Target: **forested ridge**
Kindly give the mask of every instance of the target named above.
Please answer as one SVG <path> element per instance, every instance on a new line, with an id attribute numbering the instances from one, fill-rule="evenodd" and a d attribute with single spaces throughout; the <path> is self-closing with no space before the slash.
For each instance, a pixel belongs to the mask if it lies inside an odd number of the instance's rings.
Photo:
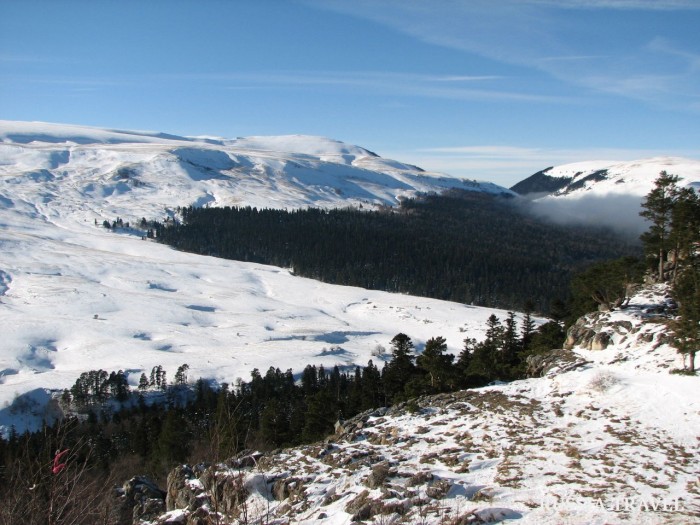
<path id="1" fill-rule="evenodd" d="M 181 222 L 154 223 L 153 228 L 159 241 L 189 252 L 291 268 L 295 274 L 332 283 L 424 296 L 476 305 L 521 310 L 529 300 L 538 311 L 549 312 L 550 300 L 567 298 L 571 275 L 592 262 L 639 253 L 639 248 L 608 230 L 556 225 L 529 215 L 512 199 L 473 192 L 452 191 L 446 194 L 402 200 L 400 207 L 373 211 L 350 209 L 323 210 L 319 209 L 291 210 L 246 208 L 181 208 Z"/>

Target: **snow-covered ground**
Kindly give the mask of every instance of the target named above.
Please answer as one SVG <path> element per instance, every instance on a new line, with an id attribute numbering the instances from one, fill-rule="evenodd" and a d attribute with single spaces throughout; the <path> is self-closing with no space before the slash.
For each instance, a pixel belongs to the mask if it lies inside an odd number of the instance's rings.
<path id="1" fill-rule="evenodd" d="M 204 377 L 232 383 L 239 377 L 247 381 L 254 367 L 264 372 L 270 366 L 299 371 L 307 364 L 351 366 L 367 364 L 378 344 L 388 348 L 390 339 L 401 331 L 413 338 L 418 348 L 430 337 L 445 336 L 452 352 L 460 352 L 464 337 L 480 337 L 491 310 L 420 298 L 328 285 L 290 275 L 287 270 L 188 254 L 142 239 L 139 231 L 114 232 L 102 227 L 102 221 L 120 218 L 134 225 L 143 217 L 160 219 L 177 206 L 238 204 L 265 207 L 297 207 L 395 203 L 398 197 L 450 185 L 488 191 L 508 191 L 496 186 L 434 176 L 394 161 L 385 160 L 361 148 L 318 137 L 256 137 L 235 140 L 193 139 L 149 133 L 122 132 L 36 123 L 1 122 L 0 127 L 0 371 L 0 430 L 14 423 L 19 430 L 40 420 L 48 389 L 69 388 L 81 373 L 90 369 L 125 370 L 135 386 L 141 373 L 161 364 L 171 377 L 182 363 L 190 364 L 190 377 Z M 33 415 L 25 419 L 20 408 L 29 408 Z"/>
<path id="2" fill-rule="evenodd" d="M 550 168 L 543 173 L 555 179 L 572 179 L 567 185 L 553 194 L 537 198 L 532 204 L 532 211 L 556 221 L 568 223 L 584 223 L 614 227 L 636 237 L 649 227 L 639 215 L 642 199 L 654 188 L 654 182 L 662 171 L 679 176 L 681 180 L 679 185 L 700 188 L 700 160 L 672 157 L 658 157 L 628 162 L 598 161 L 579 162 Z"/>
<path id="3" fill-rule="evenodd" d="M 261 207 L 282 207 L 392 204 L 400 196 L 452 186 L 500 192 L 503 188 L 435 176 L 397 162 L 384 160 L 361 148 L 319 138 L 285 137 L 228 140 L 113 131 L 45 124 L 3 122 L 0 131 L 0 426 L 37 424 L 50 389 L 69 387 L 81 372 L 92 369 L 125 370 L 135 385 L 141 372 L 162 364 L 171 378 L 179 364 L 189 363 L 191 375 L 229 382 L 248 377 L 253 368 L 301 369 L 307 363 L 348 366 L 367 363 L 378 344 L 387 347 L 395 333 L 405 332 L 420 346 L 431 336 L 445 336 L 452 352 L 460 351 L 464 337 L 482 337 L 486 318 L 495 311 L 428 299 L 328 285 L 292 276 L 284 269 L 187 254 L 144 240 L 137 231 L 116 233 L 101 227 L 101 220 L 159 218 L 181 205 L 249 204 Z M 611 346 L 602 352 L 576 350 L 589 363 L 570 372 L 418 401 L 420 411 L 401 409 L 372 415 L 330 445 L 286 450 L 250 474 L 250 512 L 281 512 L 303 523 L 348 523 L 369 499 L 407 509 L 413 523 L 440 523 L 471 514 L 472 518 L 453 523 L 506 520 L 531 524 L 696 523 L 700 512 L 698 444 L 700 433 L 698 378 L 669 375 L 669 367 L 681 366 L 676 352 L 657 339 L 664 326 L 651 320 L 638 329 L 647 306 L 659 300 L 652 292 L 637 297 L 628 311 L 610 313 L 609 322 L 616 322 Z M 264 479 L 300 478 L 304 497 L 277 505 L 264 492 Z M 368 484 L 368 475 L 380 463 L 386 463 L 387 473 Z M 388 512 L 374 517 L 374 523 L 389 523 L 399 517 Z"/>
<path id="4" fill-rule="evenodd" d="M 700 421 L 699 378 L 669 374 L 669 368 L 682 365 L 676 351 L 659 341 L 663 325 L 647 311 L 663 301 L 663 289 L 637 295 L 627 310 L 613 313 L 609 320 L 621 327 L 608 348 L 600 351 L 574 350 L 585 363 L 569 372 L 479 389 L 418 399 L 416 405 L 380 410 L 345 423 L 342 432 L 325 444 L 295 448 L 259 457 L 253 470 L 224 469 L 222 475 L 243 476 L 251 497 L 245 502 L 248 519 L 269 523 L 348 524 L 361 518 L 367 523 L 510 523 L 560 525 L 647 524 L 693 524 L 700 520 L 700 462 L 698 456 Z M 280 501 L 280 485 L 289 486 L 289 496 Z M 183 515 L 181 510 L 173 510 L 169 516 Z"/>

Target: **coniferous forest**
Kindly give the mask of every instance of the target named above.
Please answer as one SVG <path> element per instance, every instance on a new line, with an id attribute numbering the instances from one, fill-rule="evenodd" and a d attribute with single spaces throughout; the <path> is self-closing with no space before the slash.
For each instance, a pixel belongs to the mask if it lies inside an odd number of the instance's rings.
<path id="1" fill-rule="evenodd" d="M 223 461 L 247 449 L 265 450 L 317 441 L 333 432 L 335 423 L 369 409 L 406 402 L 419 396 L 484 385 L 493 380 L 510 380 L 526 376 L 527 357 L 547 351 L 559 343 L 564 336 L 560 323 L 550 322 L 537 329 L 528 314 L 518 326 L 512 313 L 502 320 L 493 315 L 488 319 L 486 338 L 481 343 L 467 337 L 458 356 L 448 354 L 445 338 L 437 336 L 429 339 L 419 355 L 410 337 L 400 332 L 390 341 L 390 352 L 377 354 L 377 361 L 350 369 L 307 365 L 299 375 L 271 367 L 264 373 L 254 369 L 248 382 L 214 385 L 204 380 L 188 381 L 188 364 L 179 367 L 170 383 L 162 366 L 153 367 L 149 376 L 142 374 L 137 390 L 129 388 L 124 372 L 93 370 L 82 374 L 57 402 L 65 412 L 75 414 L 37 433 L 11 434 L 8 440 L 0 440 L 0 521 L 18 515 L 34 517 L 25 523 L 50 523 L 44 519 L 78 512 L 72 523 L 98 523 L 109 506 L 109 483 L 121 483 L 136 473 L 147 474 L 163 483 L 169 470 L 181 462 Z M 84 493 L 57 491 L 51 468 L 69 471 L 69 477 Z M 57 510 L 58 494 L 71 500 L 64 510 Z"/>
<path id="2" fill-rule="evenodd" d="M 290 267 L 296 274 L 328 281 L 494 306 L 505 306 L 527 312 L 519 326 L 513 313 L 504 319 L 489 317 L 483 342 L 467 338 L 459 355 L 448 354 L 445 338 L 436 335 L 417 353 L 409 336 L 400 332 L 390 341 L 390 352 L 377 354 L 367 365 L 348 369 L 307 366 L 298 374 L 272 367 L 266 371 L 252 370 L 250 381 L 216 385 L 203 380 L 189 381 L 184 363 L 169 382 L 166 371 L 158 366 L 140 378 L 137 389 L 131 388 L 124 372 L 86 371 L 56 401 L 64 413 L 73 414 L 54 426 L 0 441 L 0 517 L 36 515 L 39 522 L 75 513 L 74 523 L 97 523 L 108 505 L 109 484 L 121 483 L 139 471 L 163 483 L 169 469 L 181 462 L 221 461 L 247 449 L 263 450 L 317 441 L 333 431 L 334 423 L 366 410 L 410 401 L 417 397 L 527 377 L 528 357 L 559 347 L 564 337 L 564 324 L 555 320 L 536 328 L 528 312 L 552 310 L 553 318 L 564 319 L 567 308 L 555 314 L 555 301 L 573 295 L 585 309 L 590 294 L 586 279 L 579 277 L 580 285 L 569 294 L 572 275 L 592 262 L 628 255 L 638 250 L 607 231 L 554 226 L 527 215 L 509 200 L 464 192 L 406 200 L 397 208 L 370 212 L 359 210 L 258 210 L 253 208 L 181 209 L 182 222 L 150 223 L 158 240 L 188 251 Z M 69 471 L 76 491 L 57 491 L 54 469 Z M 610 286 L 616 291 L 628 277 L 624 272 Z M 628 259 L 614 266 L 630 267 Z"/>
<path id="3" fill-rule="evenodd" d="M 181 209 L 182 222 L 153 223 L 156 239 L 184 251 L 291 268 L 295 274 L 327 282 L 416 295 L 483 306 L 522 310 L 529 301 L 537 311 L 549 312 L 551 301 L 567 299 L 572 274 L 597 261 L 639 254 L 639 245 L 624 240 L 610 230 L 556 225 L 528 214 L 513 199 L 474 192 L 454 191 L 444 194 L 403 200 L 398 208 L 369 211 L 349 209 L 331 210 L 310 209 L 293 211 L 234 207 Z"/>

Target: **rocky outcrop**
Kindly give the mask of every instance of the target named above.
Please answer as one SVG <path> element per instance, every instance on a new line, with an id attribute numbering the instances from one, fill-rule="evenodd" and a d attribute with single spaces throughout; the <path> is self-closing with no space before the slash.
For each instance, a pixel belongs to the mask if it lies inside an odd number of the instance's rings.
<path id="1" fill-rule="evenodd" d="M 125 482 L 121 488 L 117 489 L 117 501 L 110 521 L 111 525 L 130 525 L 153 520 L 165 512 L 166 507 L 165 503 L 166 493 L 162 490 L 151 480 L 144 476 L 136 476 Z"/>
<path id="2" fill-rule="evenodd" d="M 201 496 L 203 492 L 203 488 L 192 468 L 186 465 L 182 465 L 177 467 L 170 472 L 167 478 L 166 503 L 167 510 L 182 509 L 194 510 L 202 505 Z"/>
<path id="3" fill-rule="evenodd" d="M 588 362 L 572 351 L 563 349 L 557 349 L 546 353 L 528 356 L 526 361 L 528 377 L 542 377 L 564 373 L 584 365 Z"/>
<path id="4" fill-rule="evenodd" d="M 635 326 L 629 320 L 613 320 L 608 312 L 595 312 L 579 318 L 568 330 L 564 348 L 568 350 L 575 348 L 581 348 L 589 350 L 604 350 L 612 343 L 615 338 L 622 339 L 628 336 L 635 330 Z"/>

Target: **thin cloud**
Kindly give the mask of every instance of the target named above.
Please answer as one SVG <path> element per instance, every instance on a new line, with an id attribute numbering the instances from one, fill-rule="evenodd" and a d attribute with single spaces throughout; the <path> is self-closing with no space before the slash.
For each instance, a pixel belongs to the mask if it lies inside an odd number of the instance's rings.
<path id="1" fill-rule="evenodd" d="M 700 10 L 700 2 L 677 0 L 572 0 L 504 0 L 500 2 L 473 0 L 468 2 L 428 3 L 415 0 L 357 0 L 350 5 L 340 0 L 326 0 L 311 3 L 317 7 L 372 20 L 430 44 L 454 49 L 512 65 L 529 68 L 570 86 L 573 100 L 591 96 L 597 93 L 624 97 L 657 107 L 679 110 L 694 110 L 700 90 L 700 68 L 694 42 L 679 42 L 655 41 L 664 30 L 673 35 L 673 27 L 652 28 L 640 26 L 638 36 L 645 37 L 652 45 L 636 44 L 631 40 L 620 40 L 615 24 L 626 31 L 635 31 L 635 19 L 626 16 L 624 11 L 637 10 L 659 11 Z M 590 39 L 571 39 L 570 29 L 575 22 L 569 12 L 573 9 L 600 11 L 593 16 L 604 17 L 608 30 L 596 33 L 594 26 Z M 612 18 L 606 14 L 606 10 L 619 12 Z M 610 54 L 600 55 L 600 48 L 608 49 Z M 667 60 L 670 55 L 679 60 Z"/>
<path id="2" fill-rule="evenodd" d="M 534 5 L 553 7 L 563 9 L 599 9 L 632 10 L 668 11 L 685 10 L 699 10 L 700 6 L 696 0 L 569 0 L 565 1 L 559 0 L 525 0 L 525 2 Z"/>
<path id="3" fill-rule="evenodd" d="M 504 77 L 488 75 L 433 75 L 390 72 L 352 71 L 282 71 L 278 72 L 211 74 L 172 74 L 156 75 L 151 78 L 170 82 L 175 80 L 188 81 L 216 81 L 227 84 L 226 89 L 241 89 L 239 83 L 248 88 L 265 88 L 276 87 L 280 88 L 327 87 L 363 89 L 368 93 L 389 94 L 393 96 L 410 96 L 440 99 L 492 101 L 504 101 L 553 104 L 568 104 L 581 102 L 575 98 L 507 89 Z M 472 86 L 488 83 L 488 87 L 478 88 Z"/>
<path id="4" fill-rule="evenodd" d="M 700 158 L 700 150 L 678 150 L 599 148 L 575 149 L 535 148 L 506 145 L 477 145 L 473 146 L 424 148 L 408 151 L 384 152 L 383 156 L 398 158 L 427 170 L 465 178 L 483 180 L 487 179 L 498 184 L 509 187 L 538 171 L 553 166 L 589 161 L 599 161 L 605 163 L 611 163 L 666 156 Z"/>

